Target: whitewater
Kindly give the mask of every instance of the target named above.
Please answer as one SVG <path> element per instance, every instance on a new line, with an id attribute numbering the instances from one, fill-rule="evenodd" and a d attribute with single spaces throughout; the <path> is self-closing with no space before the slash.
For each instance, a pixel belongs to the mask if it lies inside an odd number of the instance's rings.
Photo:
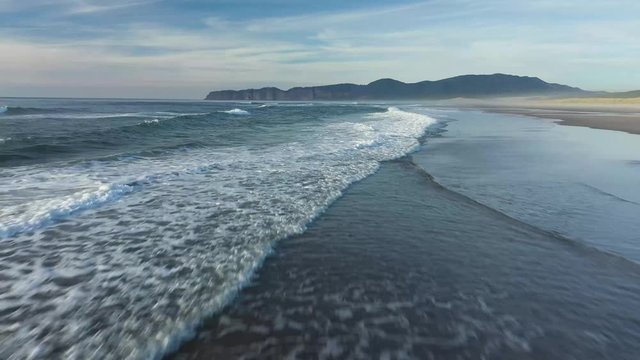
<path id="1" fill-rule="evenodd" d="M 410 103 L 280 103 L 0 98 L 0 359 L 140 359 L 283 358 L 586 359 L 603 358 L 636 360 L 640 351 L 640 189 L 640 146 L 636 135 L 560 125 L 539 119 Z"/>
<path id="2" fill-rule="evenodd" d="M 436 122 L 433 118 L 392 107 L 365 106 L 349 107 L 318 105 L 301 117 L 296 107 L 250 105 L 230 110 L 223 105 L 201 104 L 196 111 L 168 109 L 166 104 L 123 104 L 95 103 L 90 111 L 71 107 L 7 107 L 0 120 L 12 141 L 0 143 L 1 182 L 0 187 L 0 282 L 4 290 L 0 296 L 0 357 L 11 359 L 66 358 L 147 359 L 160 357 L 191 336 L 199 323 L 233 299 L 279 240 L 300 233 L 353 183 L 373 174 L 383 161 L 399 158 L 415 150 L 426 129 Z"/>

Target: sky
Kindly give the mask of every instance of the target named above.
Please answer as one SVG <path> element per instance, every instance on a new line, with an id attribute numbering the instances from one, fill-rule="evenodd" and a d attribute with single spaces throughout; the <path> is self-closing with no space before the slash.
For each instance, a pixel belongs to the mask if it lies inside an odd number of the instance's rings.
<path id="1" fill-rule="evenodd" d="M 540 77 L 544 80 L 595 90 L 622 91 L 640 89 L 640 0 L 471 0 L 389 1 L 324 0 L 320 1 L 263 0 L 0 0 L 0 96 L 179 98 L 202 99 L 211 90 L 272 86 L 284 88 L 346 82 L 365 84 L 377 79 L 389 77 L 408 82 L 439 79 L 464 74 L 505 73 Z"/>

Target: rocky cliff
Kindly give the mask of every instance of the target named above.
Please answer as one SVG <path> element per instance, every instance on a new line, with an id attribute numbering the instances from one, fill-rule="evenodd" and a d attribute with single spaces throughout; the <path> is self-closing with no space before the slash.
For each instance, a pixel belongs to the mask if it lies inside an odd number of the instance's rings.
<path id="1" fill-rule="evenodd" d="M 500 74 L 491 75 L 465 75 L 434 81 L 425 81 L 414 83 L 406 83 L 392 79 L 381 79 L 365 85 L 360 85 L 347 83 L 341 84 L 307 87 L 295 87 L 288 90 L 283 90 L 273 87 L 268 87 L 259 89 L 229 90 L 213 91 L 207 95 L 206 100 L 278 100 L 282 101 L 337 100 L 396 100 L 443 99 L 461 97 L 475 98 L 496 96 L 555 95 L 580 95 L 587 92 L 580 89 L 560 84 L 548 83 L 538 78 Z"/>

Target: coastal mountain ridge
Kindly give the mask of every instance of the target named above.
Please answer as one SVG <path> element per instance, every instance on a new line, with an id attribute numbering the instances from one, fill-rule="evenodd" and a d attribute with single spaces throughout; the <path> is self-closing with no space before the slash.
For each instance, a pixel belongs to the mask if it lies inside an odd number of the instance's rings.
<path id="1" fill-rule="evenodd" d="M 275 87 L 267 87 L 256 89 L 212 91 L 206 96 L 205 100 L 282 100 L 286 101 L 331 100 L 406 100 L 429 99 L 447 99 L 460 97 L 475 98 L 502 96 L 531 96 L 535 95 L 552 96 L 581 96 L 598 93 L 586 91 L 578 88 L 560 84 L 546 82 L 536 77 L 520 76 L 504 74 L 492 74 L 490 75 L 463 75 L 435 81 L 428 80 L 414 83 L 407 83 L 388 78 L 380 79 L 365 85 L 346 83 L 320 86 L 300 87 L 294 87 L 285 91 Z"/>

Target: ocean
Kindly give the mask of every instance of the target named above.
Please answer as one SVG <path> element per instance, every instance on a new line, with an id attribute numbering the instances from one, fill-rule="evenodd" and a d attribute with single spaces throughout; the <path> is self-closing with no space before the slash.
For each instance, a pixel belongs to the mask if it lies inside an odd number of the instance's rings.
<path id="1" fill-rule="evenodd" d="M 0 98 L 0 359 L 201 359 L 260 358 L 603 359 L 637 359 L 640 354 L 640 148 L 637 135 L 557 125 L 547 120 L 405 103 L 284 103 Z"/>

